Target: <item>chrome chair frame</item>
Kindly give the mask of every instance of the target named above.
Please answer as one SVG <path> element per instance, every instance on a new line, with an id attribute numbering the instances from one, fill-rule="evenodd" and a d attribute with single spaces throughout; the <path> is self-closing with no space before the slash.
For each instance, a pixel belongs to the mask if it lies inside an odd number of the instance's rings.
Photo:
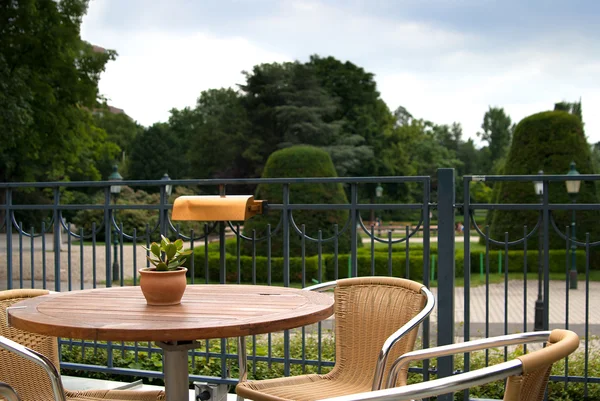
<path id="1" fill-rule="evenodd" d="M 3 336 L 0 336 L 0 347 L 8 351 L 16 354 L 40 366 L 45 370 L 49 377 L 54 395 L 56 401 L 66 401 L 66 398 L 61 378 L 59 373 L 51 361 L 44 355 L 28 348 Z"/>
<path id="2" fill-rule="evenodd" d="M 0 396 L 6 398 L 7 401 L 20 401 L 20 399 L 18 395 L 12 387 L 6 383 L 2 382 L 0 382 Z"/>
<path id="3" fill-rule="evenodd" d="M 321 400 L 322 401 L 401 401 L 425 398 L 457 391 L 522 374 L 523 370 L 522 362 L 517 359 L 475 370 L 443 378 L 420 383 L 397 387 L 389 387 L 395 385 L 397 374 L 400 368 L 414 361 L 485 349 L 495 347 L 547 341 L 551 331 L 540 331 L 489 338 L 414 351 L 405 354 L 398 358 L 392 366 L 388 379 L 387 388 L 380 390 Z"/>

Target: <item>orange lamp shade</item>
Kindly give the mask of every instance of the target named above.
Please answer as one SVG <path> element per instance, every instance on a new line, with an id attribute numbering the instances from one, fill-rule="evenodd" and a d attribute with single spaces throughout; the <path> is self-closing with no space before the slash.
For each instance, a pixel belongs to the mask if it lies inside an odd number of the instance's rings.
<path id="1" fill-rule="evenodd" d="M 172 220 L 201 221 L 244 221 L 257 214 L 263 214 L 263 200 L 254 200 L 254 197 L 250 195 L 230 195 L 226 196 L 212 195 L 206 196 L 181 196 L 174 200 L 172 215 Z"/>

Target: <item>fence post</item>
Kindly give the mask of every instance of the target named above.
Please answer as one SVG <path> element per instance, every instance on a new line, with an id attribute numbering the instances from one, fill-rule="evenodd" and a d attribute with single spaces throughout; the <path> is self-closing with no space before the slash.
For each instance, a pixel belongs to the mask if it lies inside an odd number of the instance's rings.
<path id="1" fill-rule="evenodd" d="M 12 203 L 12 190 L 9 188 L 6 189 L 5 206 L 5 218 L 6 238 L 7 260 L 7 289 L 13 289 L 12 280 L 13 275 L 12 266 L 12 248 L 13 250 L 12 241 L 12 211 L 10 207 Z"/>
<path id="2" fill-rule="evenodd" d="M 454 311 L 455 261 L 455 217 L 454 213 L 455 191 L 454 169 L 448 168 L 442 168 L 437 171 L 438 181 L 438 296 L 437 302 L 438 312 L 437 346 L 452 344 L 454 339 Z M 438 377 L 447 377 L 452 375 L 454 369 L 453 364 L 453 357 L 438 358 Z M 453 401 L 452 393 L 437 397 L 439 401 Z"/>

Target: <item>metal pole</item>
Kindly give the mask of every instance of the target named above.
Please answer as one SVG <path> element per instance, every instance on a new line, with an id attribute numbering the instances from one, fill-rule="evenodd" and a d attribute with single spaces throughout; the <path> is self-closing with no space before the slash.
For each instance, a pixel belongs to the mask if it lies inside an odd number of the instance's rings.
<path id="1" fill-rule="evenodd" d="M 454 339 L 455 304 L 454 299 L 455 275 L 455 204 L 455 190 L 454 169 L 444 168 L 438 170 L 438 257 L 439 261 L 438 274 L 438 325 L 437 346 L 453 344 Z M 452 376 L 454 369 L 452 356 L 438 358 L 438 377 L 440 378 Z M 438 396 L 438 401 L 453 401 L 452 393 Z"/>
<path id="2" fill-rule="evenodd" d="M 574 242 L 576 238 L 575 232 L 576 228 L 576 212 L 574 209 L 572 212 L 571 235 L 572 233 L 571 250 L 571 268 L 569 274 L 570 285 L 570 289 L 577 289 L 578 287 L 577 279 L 576 256 L 576 246 Z M 572 197 L 572 202 L 575 203 L 575 196 Z"/>
<path id="3" fill-rule="evenodd" d="M 113 250 L 114 258 L 112 266 L 112 280 L 118 280 L 119 278 L 119 269 L 118 256 L 117 251 L 118 253 L 117 247 L 119 242 L 118 237 L 118 233 L 116 229 L 115 230 L 115 235 L 113 241 Z M 113 202 L 116 206 L 116 195 L 114 195 L 113 198 Z M 116 215 L 116 209 L 115 211 L 115 217 Z"/>
<path id="4" fill-rule="evenodd" d="M 538 248 L 538 292 L 537 299 L 535 303 L 534 328 L 535 331 L 543 331 L 543 316 L 544 306 L 542 294 L 542 290 L 543 254 L 543 230 L 544 228 L 542 211 L 540 215 L 541 220 L 540 223 L 538 241 L 539 241 Z M 543 196 L 540 196 L 540 202 L 543 203 Z"/>

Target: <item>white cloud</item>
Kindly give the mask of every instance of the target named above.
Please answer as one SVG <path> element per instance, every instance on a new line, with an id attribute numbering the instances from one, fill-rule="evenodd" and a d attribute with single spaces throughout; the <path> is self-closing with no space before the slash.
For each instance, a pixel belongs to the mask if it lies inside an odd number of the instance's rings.
<path id="1" fill-rule="evenodd" d="M 84 39 L 106 48 L 116 49 L 119 55 L 116 61 L 109 63 L 99 85 L 101 93 L 109 99 L 110 104 L 123 109 L 131 116 L 142 124 L 148 126 L 155 122 L 166 121 L 172 108 L 181 108 L 194 105 L 202 90 L 224 87 L 236 87 L 236 83 L 244 83 L 242 70 L 251 70 L 254 65 L 264 62 L 285 61 L 291 59 L 283 54 L 264 50 L 244 38 L 219 38 L 203 33 L 188 34 L 147 31 L 140 30 L 131 35 L 124 37 L 117 32 L 95 29 L 94 24 L 97 20 L 86 20 L 82 34 Z M 90 9 L 90 16 L 95 12 L 102 13 L 101 9 Z"/>
<path id="2" fill-rule="evenodd" d="M 106 23 L 108 1 L 93 1 L 84 22 L 82 36 L 92 43 L 119 51 L 119 58 L 110 64 L 102 78 L 100 89 L 117 106 L 145 125 L 166 120 L 170 108 L 192 106 L 201 91 L 211 88 L 232 87 L 244 80 L 240 72 L 260 63 L 298 59 L 306 60 L 310 54 L 331 55 L 343 61 L 348 60 L 374 73 L 383 99 L 392 110 L 402 104 L 416 117 L 447 124 L 457 121 L 463 125 L 465 137 L 475 137 L 488 105 L 503 107 L 515 122 L 530 114 L 552 108 L 554 102 L 582 99 L 586 132 L 591 142 L 600 141 L 600 117 L 593 113 L 600 105 L 599 84 L 596 77 L 600 71 L 599 43 L 596 37 L 580 35 L 571 28 L 502 39 L 496 35 L 463 30 L 416 19 L 386 18 L 352 8 L 319 1 L 282 2 L 246 19 L 237 16 L 225 29 L 202 23 L 182 29 L 162 23 L 160 28 L 131 19 L 126 27 Z M 157 20 L 161 17 L 150 14 L 165 13 L 164 6 L 145 5 L 143 21 Z M 221 18 L 236 13 L 223 7 Z M 111 7 L 120 7 L 126 2 L 114 2 Z M 170 7 L 186 7 L 185 3 L 177 3 Z"/>

